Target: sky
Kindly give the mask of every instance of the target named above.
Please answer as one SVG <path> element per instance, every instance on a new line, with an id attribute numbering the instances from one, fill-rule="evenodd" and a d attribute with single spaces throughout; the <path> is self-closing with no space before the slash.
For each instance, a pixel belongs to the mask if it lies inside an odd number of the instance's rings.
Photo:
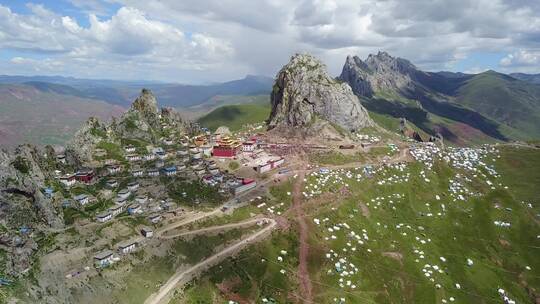
<path id="1" fill-rule="evenodd" d="M 0 0 L 0 73 L 11 75 L 57 75 L 87 78 L 130 80 L 152 80 L 185 83 L 208 83 L 242 78 L 248 74 L 274 76 L 294 53 L 312 53 L 324 62 L 332 75 L 339 75 L 347 54 L 365 58 L 368 54 L 385 51 L 392 55 L 408 59 L 420 69 L 431 71 L 441 70 L 477 73 L 490 69 L 506 73 L 513 72 L 540 73 L 540 1 L 535 0 L 243 0 L 43 0 L 34 2 L 21 0 Z"/>

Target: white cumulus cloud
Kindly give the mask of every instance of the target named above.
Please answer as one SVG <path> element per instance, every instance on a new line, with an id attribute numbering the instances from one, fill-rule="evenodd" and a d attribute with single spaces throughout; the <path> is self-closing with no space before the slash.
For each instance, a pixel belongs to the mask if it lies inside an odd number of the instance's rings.
<path id="1" fill-rule="evenodd" d="M 473 54 L 492 53 L 509 54 L 499 62 L 494 62 L 488 67 L 472 61 L 465 69 L 484 69 L 499 66 L 503 71 L 524 70 L 538 72 L 538 51 L 540 47 L 540 1 L 512 0 L 407 0 L 259 0 L 255 1 L 235 0 L 157 0 L 69 0 L 88 15 L 89 26 L 85 26 L 73 16 L 64 16 L 41 5 L 29 4 L 30 14 L 15 14 L 6 6 L 0 5 L 0 49 L 39 53 L 43 57 L 60 61 L 74 73 L 91 73 L 94 77 L 143 78 L 151 77 L 169 81 L 217 81 L 241 77 L 247 73 L 274 75 L 294 52 L 310 52 L 324 60 L 333 75 L 340 73 L 346 54 L 355 54 L 363 57 L 381 50 L 408 59 L 422 69 L 435 70 L 450 69 Z M 5 62 L 1 67 L 10 70 Z"/>
<path id="2" fill-rule="evenodd" d="M 509 67 L 516 66 L 518 67 L 523 66 L 528 67 L 533 66 L 537 67 L 540 66 L 540 51 L 519 50 L 506 56 L 500 61 L 500 65 L 504 67 Z"/>

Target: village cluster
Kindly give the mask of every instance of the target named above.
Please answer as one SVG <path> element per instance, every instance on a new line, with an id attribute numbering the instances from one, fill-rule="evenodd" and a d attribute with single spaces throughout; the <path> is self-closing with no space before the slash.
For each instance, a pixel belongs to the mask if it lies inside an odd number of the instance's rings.
<path id="1" fill-rule="evenodd" d="M 202 134 L 192 137 L 184 136 L 179 139 L 162 138 L 160 146 L 148 145 L 143 147 L 128 144 L 121 147 L 122 159 L 111 158 L 110 152 L 103 148 L 96 148 L 93 152 L 95 161 L 92 167 L 81 169 L 74 173 L 56 172 L 58 182 L 68 193 L 72 193 L 72 197 L 64 197 L 63 207 L 84 210 L 103 201 L 107 202 L 104 206 L 95 210 L 94 220 L 98 223 L 106 223 L 121 215 L 145 217 L 149 225 L 156 225 L 167 217 L 179 215 L 184 210 L 165 192 L 153 189 L 165 178 L 181 177 L 185 180 L 192 181 L 198 180 L 202 183 L 214 188 L 225 197 L 234 197 L 257 187 L 257 177 L 270 171 L 282 167 L 285 161 L 284 157 L 276 156 L 267 150 L 268 145 L 260 134 L 254 134 L 241 138 L 234 138 L 227 128 L 221 127 L 214 134 L 203 128 Z M 95 255 L 94 259 L 96 267 L 103 267 L 111 264 L 120 259 L 112 250 L 105 250 Z M 126 241 L 118 244 L 117 252 L 123 255 L 131 252 L 139 246 L 138 241 Z M 55 191 L 50 187 L 43 191 L 51 198 L 65 191 Z M 153 233 L 151 228 L 146 227 L 141 230 L 142 237 L 152 237 Z M 59 153 L 56 160 L 62 164 L 66 164 L 66 156 Z M 237 171 L 248 176 L 240 177 L 230 171 Z M 237 168 L 232 167 L 230 163 L 238 163 Z M 182 192 L 180 197 L 186 197 L 186 192 Z M 94 191 L 83 191 L 92 187 Z M 197 198 L 195 204 L 204 198 Z M 269 212 L 274 211 L 274 205 Z M 73 194 L 72 189 L 78 190 Z"/>
<path id="2" fill-rule="evenodd" d="M 106 158 L 101 163 L 101 167 L 80 170 L 75 173 L 62 174 L 58 172 L 58 179 L 67 189 L 78 183 L 86 185 L 94 185 L 105 179 L 104 187 L 100 193 L 101 198 L 114 200 L 114 206 L 96 216 L 97 222 L 105 222 L 110 220 L 115 216 L 125 211 L 131 214 L 147 214 L 164 210 L 172 210 L 175 204 L 172 200 L 166 198 L 153 204 L 146 204 L 153 201 L 147 194 L 141 194 L 139 179 L 176 176 L 181 175 L 190 179 L 199 179 L 204 183 L 218 188 L 221 193 L 226 194 L 236 195 L 256 187 L 257 183 L 254 178 L 238 177 L 228 172 L 228 168 L 223 166 L 223 162 L 237 161 L 246 167 L 252 168 L 258 173 L 264 173 L 283 165 L 285 158 L 278 156 L 272 156 L 263 149 L 264 143 L 254 135 L 241 142 L 224 134 L 217 133 L 196 136 L 192 138 L 185 138 L 176 143 L 170 139 L 163 139 L 163 145 L 159 147 L 146 146 L 147 154 L 136 153 L 137 148 L 131 144 L 123 147 L 125 162 Z M 67 199 L 65 204 L 73 206 L 72 201 L 82 207 L 97 201 L 97 198 L 88 193 L 82 193 Z M 103 149 L 96 149 L 95 153 L 97 157 L 107 157 L 107 152 Z M 121 179 L 127 179 L 132 180 L 120 189 Z M 160 218 L 156 215 L 150 215 L 150 221 L 156 223 Z M 60 155 L 58 159 L 63 163 L 66 156 Z"/>
<path id="3" fill-rule="evenodd" d="M 325 278 L 333 283 L 340 292 L 350 293 L 363 286 L 361 257 L 379 255 L 399 260 L 410 258 L 418 264 L 421 277 L 436 290 L 444 289 L 443 303 L 458 302 L 463 282 L 449 282 L 447 262 L 453 259 L 431 251 L 433 242 L 422 222 L 444 220 L 450 207 L 457 205 L 465 212 L 468 199 L 482 195 L 482 191 L 474 186 L 479 179 L 487 189 L 508 189 L 499 182 L 499 175 L 491 163 L 500 158 L 498 149 L 492 145 L 479 148 L 442 148 L 433 143 L 411 144 L 410 153 L 415 162 L 385 162 L 376 166 L 367 164 L 360 167 L 333 169 L 308 165 L 301 196 L 306 200 L 321 197 L 328 193 L 350 195 L 359 183 L 372 181 L 376 194 L 364 202 L 358 202 L 345 219 L 337 220 L 332 215 L 339 216 L 336 207 L 332 207 L 330 212 L 312 220 L 318 228 L 326 249 Z M 205 132 L 193 137 L 163 138 L 160 146 L 138 146 L 131 144 L 121 146 L 122 160 L 112 159 L 106 149 L 99 148 L 94 151 L 98 165 L 69 174 L 58 173 L 58 181 L 68 190 L 77 185 L 101 186 L 98 192 L 72 193 L 66 200 L 65 206 L 83 209 L 99 201 L 110 200 L 105 210 L 98 210 L 94 216 L 96 223 L 109 222 L 120 215 L 141 216 L 147 219 L 147 224 L 155 226 L 165 218 L 183 211 L 175 200 L 151 191 L 154 180 L 179 176 L 187 180 L 200 182 L 214 188 L 226 197 L 235 197 L 260 185 L 270 171 L 278 169 L 281 174 L 290 170 L 283 167 L 287 155 L 300 148 L 323 149 L 328 147 L 308 144 L 276 143 L 267 142 L 264 133 L 248 133 L 236 138 L 224 128 L 219 128 L 215 133 Z M 358 224 L 354 219 L 361 216 L 377 216 L 385 210 L 391 210 L 394 218 L 401 206 L 411 198 L 403 191 L 388 192 L 392 187 L 413 182 L 423 187 L 431 187 L 439 182 L 435 176 L 439 161 L 455 169 L 455 173 L 444 181 L 449 187 L 413 208 L 418 221 L 413 224 L 398 220 L 394 223 L 377 221 L 374 226 Z M 103 250 L 94 256 L 94 263 L 97 268 L 107 267 L 145 244 L 145 238 L 153 238 L 153 228 L 143 227 L 140 236 L 115 244 L 116 248 Z M 250 200 L 256 207 L 272 216 L 281 216 L 288 207 L 284 202 L 271 205 L 261 197 Z M 288 271 L 285 266 L 288 253 L 281 249 L 275 263 L 281 264 L 280 273 L 286 276 Z M 492 222 L 503 231 L 512 227 L 509 219 L 501 218 Z M 357 135 L 367 145 L 380 142 L 379 136 Z M 498 293 L 505 303 L 513 303 L 508 293 L 498 287 Z M 475 267 L 474 259 L 467 257 L 458 261 L 469 267 Z M 399 152 L 398 145 L 390 144 L 388 156 Z M 345 297 L 335 297 L 333 302 L 345 304 Z M 393 236 L 387 247 L 381 246 L 385 241 L 384 237 Z M 273 299 L 267 296 L 262 303 L 274 303 Z M 48 196 L 54 195 L 52 189 L 44 189 Z M 65 157 L 59 154 L 58 160 L 65 163 Z M 348 145 L 339 149 L 351 149 Z"/>

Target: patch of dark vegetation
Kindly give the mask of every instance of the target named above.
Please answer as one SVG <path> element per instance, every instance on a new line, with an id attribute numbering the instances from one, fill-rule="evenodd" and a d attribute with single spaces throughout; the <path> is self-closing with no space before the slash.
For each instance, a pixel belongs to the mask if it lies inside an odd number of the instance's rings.
<path id="1" fill-rule="evenodd" d="M 205 184 L 200 181 L 180 181 L 176 180 L 169 185 L 168 188 L 169 189 L 168 193 L 170 197 L 177 201 L 183 202 L 187 203 L 191 205 L 202 204 L 215 205 L 223 200 L 223 196 L 218 192 L 216 188 L 209 186 Z"/>
<path id="2" fill-rule="evenodd" d="M 11 163 L 13 167 L 23 174 L 28 174 L 30 170 L 30 166 L 28 162 L 25 158 L 21 156 L 17 156 L 13 162 Z"/>

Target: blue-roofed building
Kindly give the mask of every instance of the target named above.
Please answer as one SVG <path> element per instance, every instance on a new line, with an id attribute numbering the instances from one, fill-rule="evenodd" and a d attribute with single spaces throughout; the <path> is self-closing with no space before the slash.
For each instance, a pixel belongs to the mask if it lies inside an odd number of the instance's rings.
<path id="1" fill-rule="evenodd" d="M 54 190 L 52 188 L 48 187 L 44 189 L 44 192 L 46 196 L 50 198 L 51 197 L 53 196 L 54 192 Z"/>
<path id="2" fill-rule="evenodd" d="M 89 197 L 85 194 L 81 194 L 74 197 L 74 198 L 79 204 L 83 206 L 89 203 Z"/>
<path id="3" fill-rule="evenodd" d="M 177 174 L 177 170 L 176 166 L 169 166 L 171 167 L 167 167 L 163 169 L 164 174 L 167 176 L 173 176 Z"/>

